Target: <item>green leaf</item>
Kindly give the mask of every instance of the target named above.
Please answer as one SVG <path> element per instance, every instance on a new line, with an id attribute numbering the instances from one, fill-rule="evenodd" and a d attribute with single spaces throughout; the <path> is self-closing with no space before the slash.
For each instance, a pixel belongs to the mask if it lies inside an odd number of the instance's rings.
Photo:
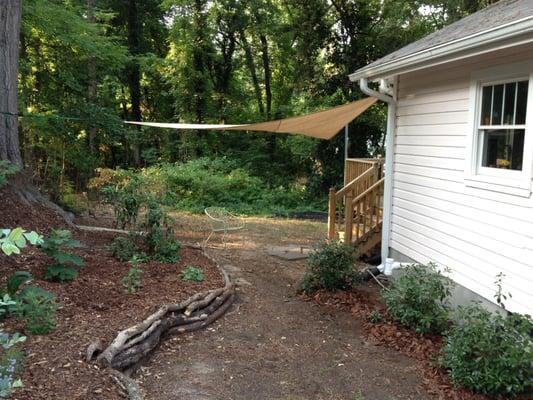
<path id="1" fill-rule="evenodd" d="M 54 255 L 55 260 L 60 264 L 72 263 L 73 264 L 79 266 L 83 266 L 84 264 L 84 260 L 80 257 L 76 255 L 66 253 L 62 252 L 58 252 L 58 253 Z"/>
<path id="2" fill-rule="evenodd" d="M 16 271 L 9 277 L 6 284 L 8 292 L 13 297 L 17 291 L 22 284 L 27 282 L 31 280 L 32 276 L 29 272 L 25 271 Z"/>
<path id="3" fill-rule="evenodd" d="M 8 256 L 9 256 L 12 254 L 20 254 L 20 250 L 17 246 L 10 242 L 4 242 L 1 247 L 3 252 Z"/>
<path id="4" fill-rule="evenodd" d="M 38 245 L 43 243 L 43 237 L 34 231 L 30 231 L 32 232 L 26 233 L 24 234 L 25 238 L 33 245 Z"/>

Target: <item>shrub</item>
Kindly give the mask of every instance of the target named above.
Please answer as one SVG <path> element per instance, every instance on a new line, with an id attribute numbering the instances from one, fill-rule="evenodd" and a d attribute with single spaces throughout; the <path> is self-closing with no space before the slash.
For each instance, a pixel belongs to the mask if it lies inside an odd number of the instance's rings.
<path id="1" fill-rule="evenodd" d="M 459 314 L 460 323 L 445 334 L 445 342 L 442 352 L 441 365 L 448 370 L 451 379 L 454 384 L 463 386 L 479 393 L 491 396 L 505 395 L 506 397 L 513 397 L 522 393 L 531 393 L 533 386 L 532 370 L 533 364 L 533 321 L 530 316 L 493 314 L 477 305 L 460 309 Z"/>
<path id="2" fill-rule="evenodd" d="M 123 229 L 127 226 L 135 226 L 141 208 L 144 201 L 144 195 L 141 189 L 143 185 L 139 175 L 132 172 L 125 172 L 120 181 L 114 185 L 108 184 L 100 188 L 106 202 L 112 205 L 118 226 Z"/>
<path id="3" fill-rule="evenodd" d="M 200 282 L 204 281 L 205 277 L 201 268 L 190 265 L 189 265 L 182 271 L 181 275 L 181 279 L 184 281 L 189 281 Z"/>
<path id="4" fill-rule="evenodd" d="M 342 243 L 339 241 L 331 240 L 325 242 L 309 256 L 307 264 L 306 272 L 303 279 L 300 283 L 300 290 L 307 293 L 320 289 L 325 289 L 329 291 L 348 288 L 360 282 L 361 280 L 361 274 L 354 267 L 357 260 L 357 253 L 354 247 Z"/>
<path id="5" fill-rule="evenodd" d="M 19 311 L 20 315 L 26 322 L 26 329 L 29 333 L 36 334 L 45 334 L 55 330 L 55 317 L 57 310 L 57 304 L 54 295 L 47 291 L 36 287 L 28 287 L 23 289 L 18 297 L 20 301 L 20 307 Z"/>
<path id="6" fill-rule="evenodd" d="M 445 301 L 450 294 L 453 284 L 451 280 L 440 273 L 434 264 L 427 265 L 413 264 L 403 269 L 401 276 L 394 280 L 388 291 L 382 292 L 385 301 L 389 312 L 393 319 L 404 325 L 413 329 L 418 333 L 423 334 L 433 332 L 442 332 L 448 325 L 449 310 Z"/>
<path id="7" fill-rule="evenodd" d="M 140 261 L 134 256 L 130 261 L 131 265 L 127 275 L 123 277 L 122 282 L 125 288 L 127 293 L 132 294 L 138 291 L 142 285 L 141 282 L 141 277 L 142 271 L 139 266 Z"/>
<path id="8" fill-rule="evenodd" d="M 22 381 L 16 376 L 20 373 L 23 357 L 22 351 L 18 348 L 18 344 L 24 342 L 27 338 L 17 333 L 11 335 L 0 330 L 0 345 L 2 348 L 2 352 L 0 356 L 0 397 L 5 398 L 10 396 L 14 388 L 22 387 Z"/>
<path id="9" fill-rule="evenodd" d="M 122 261 L 126 261 L 130 260 L 135 256 L 142 256 L 142 252 L 136 242 L 137 237 L 134 235 L 129 235 L 128 237 L 120 236 L 116 237 L 108 248 L 112 253 L 114 257 Z"/>
<path id="10" fill-rule="evenodd" d="M 48 267 L 45 275 L 45 279 L 53 281 L 63 282 L 75 279 L 79 272 L 77 269 L 67 265 L 68 263 L 80 267 L 84 266 L 84 262 L 82 258 L 65 250 L 82 246 L 79 241 L 71 239 L 71 233 L 67 230 L 53 230 L 50 237 L 46 238 L 41 246 L 45 254 L 55 259 L 56 263 Z"/>
<path id="11" fill-rule="evenodd" d="M 150 253 L 155 260 L 170 263 L 174 263 L 178 261 L 180 257 L 178 252 L 181 248 L 181 244 L 174 238 L 174 232 L 169 223 L 168 218 L 162 209 L 160 205 L 153 200 L 151 200 L 148 205 L 144 226 L 146 230 L 145 242 L 149 249 Z"/>

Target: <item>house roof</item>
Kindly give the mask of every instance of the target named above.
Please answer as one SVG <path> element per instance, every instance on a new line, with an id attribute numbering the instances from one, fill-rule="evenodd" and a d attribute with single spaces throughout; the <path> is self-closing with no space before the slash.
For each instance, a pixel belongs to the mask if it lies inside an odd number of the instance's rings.
<path id="1" fill-rule="evenodd" d="M 349 78 L 353 81 L 363 78 L 379 78 L 394 75 L 418 64 L 418 69 L 433 60 L 457 53 L 466 53 L 480 46 L 484 46 L 489 50 L 490 44 L 495 44 L 500 41 L 506 40 L 529 33 L 529 37 L 533 42 L 533 0 L 502 0 L 497 3 L 487 7 L 400 49 L 354 72 Z"/>

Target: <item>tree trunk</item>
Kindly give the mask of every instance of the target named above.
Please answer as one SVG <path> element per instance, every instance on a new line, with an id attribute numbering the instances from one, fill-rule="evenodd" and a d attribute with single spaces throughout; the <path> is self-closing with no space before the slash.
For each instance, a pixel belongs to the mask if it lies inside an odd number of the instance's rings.
<path id="1" fill-rule="evenodd" d="M 269 121 L 271 118 L 272 101 L 271 82 L 271 75 L 272 77 L 270 66 L 269 56 L 268 43 L 266 35 L 262 33 L 260 37 L 264 75 L 265 93 L 266 99 L 266 114 Z"/>
<path id="2" fill-rule="evenodd" d="M 251 76 L 255 94 L 257 101 L 259 113 L 264 116 L 264 108 L 262 94 L 256 69 L 253 57 L 253 53 L 243 30 L 242 29 L 239 33 L 241 45 L 244 51 L 246 64 L 249 70 Z"/>
<path id="3" fill-rule="evenodd" d="M 91 56 L 88 61 L 88 96 L 89 102 L 94 104 L 96 100 L 97 94 L 97 82 L 96 59 L 95 57 Z M 87 0 L 87 18 L 89 22 L 94 23 L 96 22 L 95 13 L 96 4 L 96 0 Z M 96 127 L 89 127 L 88 143 L 89 149 L 92 154 L 95 154 L 96 149 L 95 142 L 97 131 Z"/>
<path id="4" fill-rule="evenodd" d="M 22 168 L 23 164 L 20 152 L 18 130 L 18 102 L 17 95 L 19 48 L 19 43 L 21 16 L 21 0 L 1 0 L 0 5 L 0 114 L 0 160 L 7 160 L 17 165 Z"/>
<path id="5" fill-rule="evenodd" d="M 136 0 L 129 0 L 128 17 L 128 46 L 131 53 L 134 57 L 128 68 L 128 77 L 127 77 L 131 100 L 131 119 L 134 121 L 140 121 L 142 120 L 140 103 L 141 105 L 141 98 L 140 79 L 141 75 L 138 60 L 134 58 L 140 53 L 139 26 L 137 4 Z M 133 146 L 133 154 L 135 165 L 140 165 L 140 152 L 138 140 L 140 138 L 136 137 Z M 139 127 L 136 127 L 138 133 L 140 131 Z"/>

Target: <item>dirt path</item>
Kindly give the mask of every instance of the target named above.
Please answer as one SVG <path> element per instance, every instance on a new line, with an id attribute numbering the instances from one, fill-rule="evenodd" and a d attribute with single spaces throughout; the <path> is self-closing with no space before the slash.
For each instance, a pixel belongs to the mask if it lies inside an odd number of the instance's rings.
<path id="1" fill-rule="evenodd" d="M 227 269 L 238 282 L 238 301 L 227 315 L 205 331 L 168 340 L 141 371 L 138 378 L 150 399 L 164 400 L 168 399 L 193 400 L 229 399 L 256 400 L 339 399 L 358 400 L 427 399 L 415 367 L 415 361 L 364 341 L 358 320 L 351 315 L 303 301 L 295 297 L 295 287 L 304 270 L 305 261 L 286 261 L 267 255 L 262 245 L 251 235 L 252 246 L 228 249 L 211 249 L 210 253 Z"/>

